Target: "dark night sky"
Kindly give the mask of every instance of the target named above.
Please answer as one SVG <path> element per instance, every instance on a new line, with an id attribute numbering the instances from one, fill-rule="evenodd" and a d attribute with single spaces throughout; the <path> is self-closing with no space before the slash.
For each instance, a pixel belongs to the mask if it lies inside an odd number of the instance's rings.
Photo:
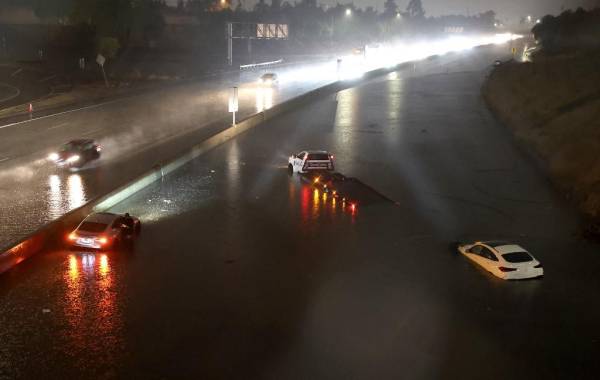
<path id="1" fill-rule="evenodd" d="M 562 6 L 575 9 L 579 6 L 590 7 L 594 4 L 598 4 L 599 0 L 422 0 L 423 5 L 428 15 L 433 16 L 448 14 L 458 14 L 477 13 L 492 9 L 496 11 L 500 17 L 517 17 L 529 14 L 539 17 L 548 14 L 559 14 Z M 355 0 L 354 3 L 358 6 L 376 6 L 380 11 L 383 7 L 384 0 Z M 405 8 L 409 0 L 395 0 L 401 9 Z M 319 0 L 324 4 L 334 5 L 338 1 L 334 0 Z M 343 0 L 338 2 L 342 3 L 351 2 Z"/>
<path id="2" fill-rule="evenodd" d="M 512 19 L 530 14 L 535 17 L 540 17 L 546 14 L 557 14 L 561 12 L 561 7 L 574 9 L 580 6 L 589 8 L 595 5 L 600 7 L 600 0 L 422 0 L 427 15 L 434 16 L 449 14 L 456 14 L 479 13 L 490 9 L 496 11 L 501 19 L 508 17 Z M 318 4 L 330 5 L 334 5 L 339 2 L 343 4 L 352 3 L 360 7 L 373 6 L 382 11 L 384 0 L 317 0 Z M 241 0 L 246 8 L 250 8 L 255 4 L 257 0 Z M 405 8 L 410 0 L 395 0 L 402 10 Z M 168 0 L 171 4 L 176 4 L 178 0 Z M 238 0 L 231 0 L 234 5 L 237 5 Z M 287 0 L 293 3 L 297 0 Z M 269 4 L 271 0 L 265 0 Z"/>

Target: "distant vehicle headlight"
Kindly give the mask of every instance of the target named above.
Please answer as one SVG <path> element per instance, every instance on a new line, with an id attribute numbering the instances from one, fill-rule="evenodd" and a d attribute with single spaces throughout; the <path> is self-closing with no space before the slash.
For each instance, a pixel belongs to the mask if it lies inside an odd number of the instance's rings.
<path id="1" fill-rule="evenodd" d="M 80 158 L 80 156 L 78 155 L 72 155 L 74 156 L 69 157 L 66 161 L 70 163 L 72 163 L 77 162 Z"/>
<path id="2" fill-rule="evenodd" d="M 271 79 L 267 79 L 265 82 L 265 84 L 270 85 L 272 84 L 272 80 Z"/>
<path id="3" fill-rule="evenodd" d="M 56 153 L 50 153 L 48 157 L 49 160 L 56 161 L 59 159 L 59 155 Z"/>
<path id="4" fill-rule="evenodd" d="M 259 84 L 264 82 L 265 81 L 261 78 L 259 78 L 257 82 L 259 83 Z"/>

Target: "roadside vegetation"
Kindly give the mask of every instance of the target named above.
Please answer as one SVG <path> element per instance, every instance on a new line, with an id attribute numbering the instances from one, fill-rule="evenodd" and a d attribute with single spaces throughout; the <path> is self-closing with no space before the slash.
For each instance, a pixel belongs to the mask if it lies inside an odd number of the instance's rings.
<path id="1" fill-rule="evenodd" d="M 331 6 L 319 5 L 316 0 L 285 1 L 277 0 L 259 0 L 251 6 L 236 0 L 180 0 L 176 2 L 161 0 L 7 0 L 7 6 L 31 9 L 48 31 L 44 39 L 30 48 L 37 55 L 41 43 L 47 57 L 65 56 L 76 72 L 81 56 L 93 65 L 98 53 L 106 50 L 108 40 L 112 47 L 107 70 L 117 76 L 121 67 L 131 71 L 139 62 L 151 62 L 156 65 L 180 62 L 181 71 L 185 73 L 190 68 L 225 63 L 227 52 L 225 28 L 227 22 L 286 24 L 289 28 L 289 40 L 283 41 L 239 40 L 234 41 L 235 58 L 248 62 L 263 55 L 334 54 L 375 42 L 388 41 L 395 38 L 415 38 L 440 35 L 448 32 L 448 28 L 461 27 L 460 33 L 493 32 L 498 22 L 493 10 L 470 16 L 451 15 L 429 18 L 426 13 L 427 0 L 386 0 L 381 11 L 369 6 L 361 8 L 349 1 Z M 8 30 L 8 46 L 21 45 Z"/>
<path id="2" fill-rule="evenodd" d="M 588 11 L 579 9 L 574 12 L 568 11 L 556 17 L 546 15 L 532 31 L 540 49 L 533 57 L 533 62 L 511 62 L 500 65 L 491 74 L 483 89 L 484 96 L 493 110 L 514 132 L 517 137 L 531 147 L 546 163 L 550 176 L 561 189 L 578 204 L 580 208 L 592 221 L 592 229 L 597 229 L 600 218 L 600 9 Z"/>

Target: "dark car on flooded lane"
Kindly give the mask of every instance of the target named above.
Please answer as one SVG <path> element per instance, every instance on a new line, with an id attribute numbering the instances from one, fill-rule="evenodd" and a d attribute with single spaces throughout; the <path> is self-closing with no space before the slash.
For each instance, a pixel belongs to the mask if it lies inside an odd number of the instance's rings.
<path id="1" fill-rule="evenodd" d="M 141 232 L 141 223 L 139 219 L 128 214 L 123 215 L 106 212 L 89 214 L 67 238 L 69 244 L 73 247 L 87 248 L 100 250 L 111 249 L 118 247 L 127 242 L 131 243 Z"/>
<path id="2" fill-rule="evenodd" d="M 72 140 L 62 145 L 58 152 L 54 152 L 49 155 L 48 159 L 54 162 L 58 167 L 73 168 L 81 168 L 86 164 L 99 158 L 101 154 L 101 147 L 91 139 L 75 139 L 77 140 Z"/>

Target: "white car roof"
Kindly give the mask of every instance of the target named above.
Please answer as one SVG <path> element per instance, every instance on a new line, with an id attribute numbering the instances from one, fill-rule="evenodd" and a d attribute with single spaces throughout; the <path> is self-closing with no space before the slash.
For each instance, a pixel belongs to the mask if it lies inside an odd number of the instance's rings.
<path id="1" fill-rule="evenodd" d="M 505 244 L 507 245 L 503 245 L 494 247 L 497 252 L 502 255 L 505 254 L 515 252 L 528 252 L 524 248 L 518 245 L 514 244 Z"/>
<path id="2" fill-rule="evenodd" d="M 104 213 L 97 213 L 91 214 L 86 217 L 84 221 L 87 222 L 93 222 L 98 223 L 109 224 L 111 223 L 120 216 L 120 215 L 112 213 L 102 212 Z"/>
<path id="3" fill-rule="evenodd" d="M 329 154 L 329 152 L 328 151 L 320 150 L 307 150 L 306 152 L 309 154 Z"/>

